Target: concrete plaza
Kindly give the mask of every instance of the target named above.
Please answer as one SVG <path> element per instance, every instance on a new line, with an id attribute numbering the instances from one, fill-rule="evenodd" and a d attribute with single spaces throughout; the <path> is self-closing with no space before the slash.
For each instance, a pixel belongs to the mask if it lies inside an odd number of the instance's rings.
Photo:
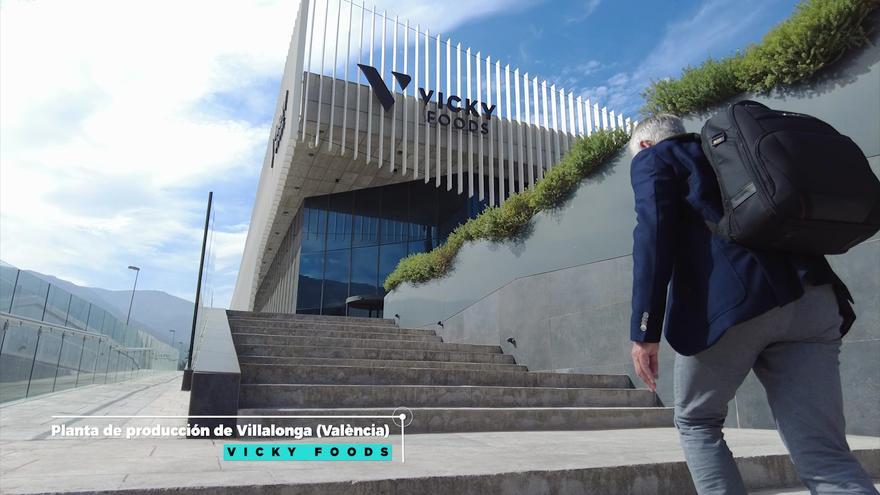
<path id="1" fill-rule="evenodd" d="M 139 439 L 51 437 L 51 424 L 104 426 L 109 422 L 124 427 L 132 425 L 185 425 L 185 419 L 52 419 L 52 415 L 154 415 L 183 416 L 187 414 L 188 393 L 180 391 L 180 374 L 167 371 L 129 382 L 85 387 L 6 404 L 0 407 L 0 492 L 8 494 L 66 492 L 159 493 L 169 489 L 189 493 L 507 493 L 584 493 L 601 488 L 602 493 L 670 493 L 688 486 L 689 480 L 674 428 L 652 428 L 617 430 L 463 433 L 405 435 L 405 462 L 401 462 L 401 437 L 350 439 L 259 439 L 255 442 L 314 443 L 391 443 L 394 462 L 263 462 L 222 460 L 222 444 L 253 441 L 170 438 Z M 726 436 L 749 486 L 757 493 L 807 493 L 799 486 L 777 433 L 770 430 L 728 429 Z M 880 438 L 852 436 L 849 443 L 872 475 L 880 477 Z"/>

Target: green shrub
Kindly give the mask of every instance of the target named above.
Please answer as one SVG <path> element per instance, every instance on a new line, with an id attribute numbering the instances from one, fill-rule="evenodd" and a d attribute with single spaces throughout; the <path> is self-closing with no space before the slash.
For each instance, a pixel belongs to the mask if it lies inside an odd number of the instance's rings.
<path id="1" fill-rule="evenodd" d="M 744 59 L 739 55 L 716 61 L 711 58 L 698 67 L 686 67 L 679 79 L 671 79 L 656 81 L 643 93 L 646 102 L 642 112 L 647 114 L 670 113 L 680 115 L 704 109 L 709 101 L 722 101 L 742 92 L 737 75 L 738 69 Z"/>
<path id="2" fill-rule="evenodd" d="M 569 196 L 582 179 L 588 176 L 600 165 L 616 154 L 627 142 L 628 134 L 620 129 L 597 132 L 588 137 L 578 138 L 570 150 L 557 165 L 546 172 L 543 179 L 537 182 L 534 188 L 509 196 L 502 205 L 488 208 L 475 217 L 460 225 L 449 235 L 446 242 L 429 252 L 411 255 L 402 259 L 394 271 L 385 279 L 384 288 L 390 292 L 403 282 L 417 284 L 443 276 L 452 269 L 457 253 L 466 242 L 480 239 L 499 241 L 514 238 L 522 233 L 532 218 L 538 211 L 556 208 Z"/>
<path id="3" fill-rule="evenodd" d="M 793 16 L 770 31 L 759 44 L 748 48 L 737 72 L 742 87 L 752 91 L 767 91 L 779 85 L 789 85 L 806 80 L 818 70 L 840 58 L 846 52 L 869 41 L 863 24 L 869 13 L 880 5 L 879 0 L 811 0 L 798 5 L 796 12 Z"/>
<path id="4" fill-rule="evenodd" d="M 655 81 L 643 93 L 646 102 L 641 112 L 646 115 L 661 113 L 682 114 L 704 110 L 743 92 L 766 92 L 778 86 L 795 84 L 807 80 L 820 69 L 834 62 L 849 50 L 868 42 L 866 29 L 869 14 L 880 6 L 880 0 L 806 0 L 798 5 L 793 15 L 768 32 L 759 44 L 748 47 L 744 52 L 719 60 L 708 60 L 699 66 L 685 68 L 679 78 Z"/>

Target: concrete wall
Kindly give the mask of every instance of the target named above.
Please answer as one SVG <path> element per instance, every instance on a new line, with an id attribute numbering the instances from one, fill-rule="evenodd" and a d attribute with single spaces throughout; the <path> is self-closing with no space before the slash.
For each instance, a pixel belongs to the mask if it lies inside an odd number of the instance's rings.
<path id="1" fill-rule="evenodd" d="M 385 297 L 385 315 L 399 314 L 401 325 L 435 328 L 446 342 L 498 344 L 529 369 L 597 373 L 627 373 L 639 384 L 630 364 L 628 335 L 632 276 L 631 243 L 635 218 L 629 176 L 630 157 L 624 153 L 606 165 L 598 175 L 582 183 L 570 200 L 556 211 L 538 213 L 523 239 L 501 243 L 475 242 L 464 246 L 450 276 L 417 286 L 405 284 Z M 880 358 L 880 247 L 880 236 L 876 236 L 845 255 L 832 257 L 831 263 L 855 295 L 858 320 L 843 342 L 841 365 L 849 433 L 880 435 Z M 768 96 L 751 97 L 770 106 L 819 116 L 855 140 L 866 154 L 876 175 L 880 173 L 880 48 L 876 39 L 873 46 L 826 70 L 817 83 Z M 755 428 L 774 426 L 762 387 L 751 373 L 732 403 L 727 424 Z M 660 399 L 671 405 L 673 351 L 664 343 L 661 350 Z M 688 118 L 688 130 L 698 131 L 708 114 Z M 516 347 L 506 341 L 515 338 Z"/>

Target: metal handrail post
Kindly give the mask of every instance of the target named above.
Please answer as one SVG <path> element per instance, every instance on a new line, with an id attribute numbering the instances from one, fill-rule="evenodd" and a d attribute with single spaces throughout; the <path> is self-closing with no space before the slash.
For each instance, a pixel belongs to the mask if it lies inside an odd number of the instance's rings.
<path id="1" fill-rule="evenodd" d="M 78 387 L 78 382 L 82 371 L 81 367 L 84 354 L 86 340 L 86 336 L 83 336 L 83 339 L 81 347 L 81 353 L 78 364 L 77 369 L 77 376 L 75 381 L 74 388 Z"/>
<path id="2" fill-rule="evenodd" d="M 36 357 L 38 352 L 41 334 L 42 332 L 42 328 L 39 328 L 38 330 L 36 343 L 33 358 L 28 380 L 26 388 L 26 392 L 25 397 L 27 397 L 29 393 L 33 372 L 35 365 Z"/>
<path id="3" fill-rule="evenodd" d="M 184 373 L 181 390 L 188 391 L 191 386 L 193 349 L 195 340 L 198 313 L 200 301 L 200 296 L 204 267 L 205 256 L 207 239 L 210 221 L 213 192 L 209 192 L 205 221 L 198 276 L 193 315 L 190 344 L 188 352 L 187 362 Z"/>
<path id="4" fill-rule="evenodd" d="M 61 339 L 61 343 L 59 349 L 58 358 L 56 364 L 55 374 L 53 379 L 53 383 L 52 392 L 54 392 L 57 384 L 57 380 L 58 372 L 60 366 L 60 362 L 63 354 L 63 349 L 66 333 L 62 331 Z"/>

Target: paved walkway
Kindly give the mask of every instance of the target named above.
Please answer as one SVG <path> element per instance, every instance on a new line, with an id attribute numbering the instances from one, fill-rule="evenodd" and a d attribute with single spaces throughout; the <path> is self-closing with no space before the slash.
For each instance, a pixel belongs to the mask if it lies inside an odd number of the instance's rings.
<path id="1" fill-rule="evenodd" d="M 211 493 L 225 493 L 221 487 L 230 487 L 230 494 L 244 487 L 279 485 L 262 493 L 301 493 L 289 486 L 338 481 L 347 482 L 385 479 L 412 480 L 444 476 L 492 477 L 501 473 L 605 469 L 620 466 L 643 470 L 646 465 L 670 466 L 677 462 L 679 476 L 683 458 L 673 428 L 628 430 L 406 435 L 406 463 L 400 463 L 400 435 L 382 439 L 303 439 L 307 443 L 392 443 L 394 462 L 234 462 L 222 460 L 221 444 L 244 442 L 240 440 L 188 440 L 181 438 L 140 439 L 92 438 L 59 438 L 50 436 L 50 425 L 64 423 L 51 415 L 185 415 L 189 394 L 179 391 L 180 374 L 162 373 L 127 382 L 74 389 L 0 406 L 0 493 L 35 493 L 73 491 L 216 487 Z M 765 460 L 786 453 L 775 431 L 732 429 L 726 435 L 731 448 L 740 459 L 746 477 L 767 478 Z M 876 476 L 880 470 L 880 438 L 852 436 L 849 442 Z M 117 419 L 88 421 L 99 428 L 111 421 L 122 427 L 139 424 L 185 425 L 182 419 Z M 83 426 L 82 420 L 66 420 L 68 427 Z M 534 485 L 537 492 L 546 485 Z"/>

